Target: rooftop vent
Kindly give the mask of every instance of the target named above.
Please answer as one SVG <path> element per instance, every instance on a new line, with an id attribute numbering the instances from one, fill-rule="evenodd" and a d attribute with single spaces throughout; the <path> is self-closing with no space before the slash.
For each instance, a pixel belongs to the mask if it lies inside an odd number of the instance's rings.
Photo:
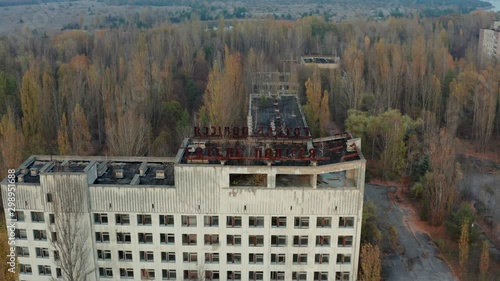
<path id="1" fill-rule="evenodd" d="M 156 177 L 154 178 L 159 179 L 165 179 L 165 170 L 156 170 Z"/>
<path id="2" fill-rule="evenodd" d="M 122 179 L 124 176 L 124 170 L 122 169 L 116 169 L 115 172 L 115 178 L 120 179 Z"/>
<path id="3" fill-rule="evenodd" d="M 104 161 L 100 163 L 97 168 L 97 172 L 99 177 L 100 177 L 107 171 L 108 167 L 108 162 L 110 161 Z"/>
<path id="4" fill-rule="evenodd" d="M 38 169 L 36 168 L 30 168 L 30 176 L 34 177 L 38 175 Z"/>
<path id="5" fill-rule="evenodd" d="M 130 185 L 139 185 L 140 183 L 140 175 L 136 174 L 135 173 L 134 177 L 130 183 Z"/>
<path id="6" fill-rule="evenodd" d="M 148 169 L 147 162 L 143 162 L 140 167 L 139 169 L 139 173 L 141 177 L 144 177 Z"/>
<path id="7" fill-rule="evenodd" d="M 24 174 L 19 174 L 17 178 L 17 181 L 20 183 L 24 182 Z"/>

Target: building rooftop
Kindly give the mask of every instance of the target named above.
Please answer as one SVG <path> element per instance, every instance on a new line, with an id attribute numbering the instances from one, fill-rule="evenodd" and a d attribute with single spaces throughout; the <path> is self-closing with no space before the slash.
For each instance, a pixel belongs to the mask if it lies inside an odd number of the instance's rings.
<path id="1" fill-rule="evenodd" d="M 219 164 L 241 166 L 265 165 L 282 166 L 299 166 L 322 165 L 362 159 L 360 149 L 361 143 L 359 139 L 353 139 L 349 133 L 338 134 L 327 138 L 313 139 L 301 107 L 297 92 L 288 91 L 275 91 L 266 93 L 252 93 L 249 97 L 249 109 L 246 127 L 195 127 L 193 137 L 184 141 L 179 151 L 178 156 L 181 164 Z M 253 78 L 262 78 L 261 84 L 254 80 L 254 88 L 258 89 L 273 79 L 277 80 L 284 89 L 290 89 L 288 81 L 289 75 L 281 73 L 257 73 Z"/>
<path id="2" fill-rule="evenodd" d="M 278 96 L 260 95 L 251 95 L 250 102 L 250 107 L 252 119 L 253 120 L 250 134 L 257 135 L 257 130 L 265 128 L 300 128 L 307 127 L 299 104 L 298 97 L 295 95 L 282 95 Z M 275 129 L 273 133 L 277 133 Z"/>
<path id="3" fill-rule="evenodd" d="M 302 56 L 300 59 L 300 63 L 301 65 L 310 66 L 316 66 L 322 68 L 338 68 L 340 64 L 340 59 L 339 57 L 331 56 Z"/>
<path id="4" fill-rule="evenodd" d="M 36 184 L 40 183 L 40 174 L 61 173 L 86 173 L 92 166 L 96 165 L 97 177 L 93 184 L 96 185 L 161 185 L 174 186 L 174 166 L 175 158 L 165 157 L 161 158 L 149 157 L 115 157 L 93 156 L 32 156 L 22 163 L 16 173 L 16 181 L 19 183 L 31 183 Z"/>

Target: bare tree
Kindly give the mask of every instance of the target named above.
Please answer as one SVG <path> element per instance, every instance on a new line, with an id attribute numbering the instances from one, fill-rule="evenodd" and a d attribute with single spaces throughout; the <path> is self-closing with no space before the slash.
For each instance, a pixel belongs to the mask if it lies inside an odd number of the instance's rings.
<path id="1" fill-rule="evenodd" d="M 143 116 L 137 114 L 131 109 L 129 109 L 124 112 L 119 109 L 114 120 L 109 117 L 106 121 L 106 126 L 107 144 L 111 154 L 115 155 L 138 156 L 143 155 L 148 151 L 151 131 L 150 125 Z"/>
<path id="2" fill-rule="evenodd" d="M 206 272 L 204 263 L 200 262 L 199 262 L 197 266 L 197 281 L 205 281 L 206 279 Z"/>
<path id="3" fill-rule="evenodd" d="M 48 221 L 48 228 L 51 234 L 49 237 L 50 245 L 55 251 L 54 261 L 57 267 L 60 268 L 62 277 L 65 281 L 85 281 L 89 275 L 93 273 L 95 269 L 91 267 L 91 250 L 89 238 L 90 236 L 89 230 L 83 222 L 88 214 L 82 212 L 83 206 L 83 200 L 73 200 L 67 202 L 68 196 L 63 196 L 54 196 L 52 204 L 54 215 L 53 221 Z"/>
<path id="4" fill-rule="evenodd" d="M 441 225 L 444 220 L 449 213 L 456 197 L 456 184 L 462 177 L 461 169 L 455 159 L 455 137 L 443 128 L 438 135 L 433 136 L 434 142 L 430 142 L 429 153 L 429 157 L 431 165 L 431 172 L 427 172 L 425 176 L 427 186 L 426 190 L 429 202 L 429 211 L 430 215 L 429 220 L 434 225 Z"/>

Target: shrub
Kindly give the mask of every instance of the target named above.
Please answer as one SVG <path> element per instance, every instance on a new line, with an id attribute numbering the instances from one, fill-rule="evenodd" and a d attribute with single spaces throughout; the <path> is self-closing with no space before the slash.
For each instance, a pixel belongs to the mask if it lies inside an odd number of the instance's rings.
<path id="1" fill-rule="evenodd" d="M 469 229 L 469 233 L 470 241 L 473 242 L 477 239 L 479 234 L 477 228 L 473 227 L 474 218 L 474 214 L 470 206 L 466 203 L 462 203 L 459 207 L 455 208 L 445 222 L 445 226 L 447 231 L 454 241 L 458 241 L 461 232 L 461 228 L 462 224 L 467 223 Z"/>
<path id="2" fill-rule="evenodd" d="M 365 202 L 363 209 L 362 227 L 361 234 L 361 241 L 364 243 L 369 243 L 373 245 L 380 245 L 381 240 L 382 238 L 382 234 L 378 227 L 378 223 L 376 217 L 376 207 L 373 201 Z"/>

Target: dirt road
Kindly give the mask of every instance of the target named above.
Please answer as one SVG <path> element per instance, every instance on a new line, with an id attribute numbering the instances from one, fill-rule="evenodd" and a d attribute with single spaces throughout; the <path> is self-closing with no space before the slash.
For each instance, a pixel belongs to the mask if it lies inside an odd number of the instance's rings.
<path id="1" fill-rule="evenodd" d="M 399 243 L 404 249 L 401 254 L 396 253 L 390 254 L 384 254 L 383 267 L 383 277 L 388 281 L 434 281 L 453 281 L 458 280 L 451 271 L 448 264 L 436 257 L 438 250 L 427 234 L 419 231 L 407 221 L 410 209 L 403 208 L 390 201 L 388 195 L 388 191 L 394 191 L 396 187 L 386 187 L 367 184 L 365 192 L 365 201 L 374 201 L 377 208 L 377 216 L 382 228 L 386 229 L 391 225 L 395 227 L 399 235 Z"/>

